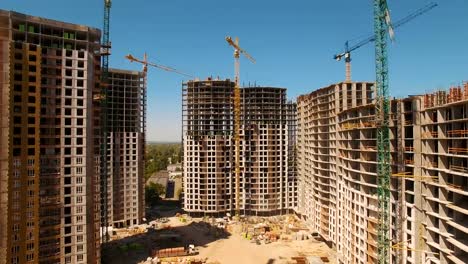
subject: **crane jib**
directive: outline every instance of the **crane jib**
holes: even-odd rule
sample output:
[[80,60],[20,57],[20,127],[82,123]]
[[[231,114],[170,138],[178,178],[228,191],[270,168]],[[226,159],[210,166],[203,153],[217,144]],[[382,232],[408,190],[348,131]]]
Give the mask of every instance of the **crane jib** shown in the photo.
[[[438,6],[438,4],[433,2],[411,13],[405,17],[392,24],[394,29],[395,29],[411,21],[415,18],[429,11]],[[342,56],[346,53],[349,52],[353,51],[371,42],[375,42],[375,36],[376,35],[372,34],[367,37],[366,37],[354,45],[348,48],[346,44],[345,45],[345,50],[343,53],[335,55],[335,57]]]

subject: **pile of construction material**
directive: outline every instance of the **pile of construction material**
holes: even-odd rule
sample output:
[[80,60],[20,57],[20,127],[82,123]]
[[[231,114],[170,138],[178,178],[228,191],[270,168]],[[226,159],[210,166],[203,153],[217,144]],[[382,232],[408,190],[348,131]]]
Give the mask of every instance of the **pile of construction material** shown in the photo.
[[289,215],[285,216],[265,217],[249,217],[241,220],[240,223],[242,225],[241,232],[241,236],[258,244],[266,244],[280,240],[286,241],[297,240],[305,240],[311,238],[311,237],[307,230],[295,216]]
[[192,221],[192,219],[189,215],[185,214],[176,213],[176,215],[175,215],[179,220],[180,222],[184,223]]
[[292,240],[298,240],[300,241],[305,240],[312,239],[312,235],[307,232],[303,230],[301,230],[297,232],[292,234]]
[[326,257],[314,256],[307,256],[309,257],[304,256],[301,256],[297,257],[292,257],[292,260],[295,261],[295,264],[319,264],[328,263],[329,261],[330,260]]
[[207,263],[207,259],[187,258],[163,258],[153,257],[155,258],[148,257],[146,261],[140,263],[143,264],[203,264]]
[[279,238],[279,234],[273,231],[271,231],[270,226],[264,223],[260,223],[253,226],[245,226],[244,232],[240,234],[247,239],[251,240],[256,243],[260,245],[263,240],[264,245],[272,242],[276,242]]
[[145,223],[141,225],[134,226],[130,228],[115,228],[111,229],[111,236],[110,234],[111,241],[114,240],[118,240],[136,235],[145,233],[147,231],[147,227],[148,227]]
[[159,257],[155,257],[153,258],[149,257],[145,260],[147,261],[142,262],[142,264],[159,264],[160,262],[158,258]]

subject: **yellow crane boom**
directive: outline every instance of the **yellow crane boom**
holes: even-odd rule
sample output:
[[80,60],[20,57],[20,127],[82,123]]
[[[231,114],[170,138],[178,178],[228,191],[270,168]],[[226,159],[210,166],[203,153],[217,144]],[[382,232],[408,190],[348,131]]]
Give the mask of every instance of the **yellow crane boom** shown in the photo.
[[237,36],[234,42],[231,37],[227,36],[226,40],[230,46],[234,47],[235,71],[235,77],[234,100],[234,129],[235,151],[235,170],[236,192],[236,204],[235,208],[237,217],[239,216],[240,208],[240,126],[240,99],[240,64],[239,59],[241,53],[247,58],[254,63],[256,62],[255,59],[239,46],[239,40]]
[[166,66],[148,62],[147,58],[147,54],[145,52],[143,60],[136,58],[130,54],[126,55],[125,58],[126,58],[131,62],[137,62],[143,64],[144,67],[143,70],[146,75],[147,71],[147,67],[148,65],[151,66],[170,72],[178,73],[178,74],[193,78],[195,78],[195,77],[189,74],[184,73],[177,70],[173,68]]

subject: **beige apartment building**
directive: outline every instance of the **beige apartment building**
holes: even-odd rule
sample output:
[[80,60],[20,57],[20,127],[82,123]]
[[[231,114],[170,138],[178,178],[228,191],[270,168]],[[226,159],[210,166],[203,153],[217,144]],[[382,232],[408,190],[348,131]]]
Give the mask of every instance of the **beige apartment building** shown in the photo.
[[101,205],[100,163],[101,159],[101,86],[100,30],[84,26],[0,10],[0,242],[0,263],[100,263],[102,206],[107,207],[109,226],[120,227],[140,224],[144,217],[144,163],[146,119],[146,75],[142,72],[111,69],[109,74],[108,107],[109,132],[107,161],[109,170],[107,204]]
[[0,183],[0,263],[98,263],[100,258],[100,240],[99,187],[95,159],[100,150],[96,147],[95,120],[97,115],[92,95],[100,93],[100,58],[96,55],[100,48],[100,31],[96,29],[7,11],[0,11],[0,82],[1,88]]
[[[224,215],[235,211],[234,143],[233,130],[233,108],[234,82],[227,80],[214,80],[209,78],[203,81],[190,81],[183,84],[183,141],[184,157],[183,161],[184,199],[184,210],[193,215]],[[240,198],[241,214],[252,215],[270,215],[286,213],[292,211],[296,204],[296,185],[294,164],[295,124],[295,105],[287,102],[286,89],[267,87],[247,87],[241,89],[241,139],[240,148],[241,166]]]
[[144,72],[115,69],[109,69],[108,114],[108,129],[109,133],[108,144],[108,160],[109,164],[108,169],[109,174],[108,181],[108,198],[107,211],[108,222],[111,226],[120,228],[140,224],[145,216],[144,195],[144,167],[145,145],[146,123],[146,76]]
[[[390,139],[392,163],[391,200],[391,263],[466,263],[468,259],[468,249],[466,245],[468,205],[465,201],[468,194],[468,84],[461,87],[452,87],[449,92],[443,91],[391,101]],[[311,228],[337,249],[339,263],[377,263],[377,227],[378,214],[376,162],[377,151],[376,146],[375,107],[375,89],[372,83],[338,83],[298,97],[298,188],[298,211]]]

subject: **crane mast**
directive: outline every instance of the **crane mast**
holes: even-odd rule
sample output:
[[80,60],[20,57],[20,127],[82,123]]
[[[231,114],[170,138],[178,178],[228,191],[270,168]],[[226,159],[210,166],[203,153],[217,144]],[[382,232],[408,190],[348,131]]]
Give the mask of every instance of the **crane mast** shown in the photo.
[[[240,213],[240,96],[241,98],[240,91],[240,58],[239,50],[235,49],[234,53],[235,63],[235,78],[234,101],[234,129],[235,151],[235,170],[236,192],[236,206],[235,204],[236,212],[237,217]],[[237,36],[235,44],[239,45],[238,44],[238,40]]]
[[377,190],[379,212],[378,217],[378,264],[385,264],[390,263],[390,179],[391,175],[390,152],[389,125],[389,113],[390,109],[389,94],[387,44],[387,34],[389,27],[389,12],[386,0],[374,0],[374,22],[375,44],[376,88],[376,113],[377,139],[377,179],[378,183]]
[[234,48],[234,71],[235,75],[234,102],[234,130],[235,152],[235,170],[236,194],[235,207],[236,215],[239,216],[240,212],[240,127],[241,127],[240,123],[241,111],[240,102],[241,98],[240,91],[240,53],[244,54],[248,59],[255,63],[255,59],[252,57],[244,50],[239,46],[239,41],[236,36],[235,43],[231,37],[226,37],[226,41]]
[[108,142],[107,142],[109,130],[108,117],[108,92],[109,58],[111,45],[109,37],[110,33],[109,25],[110,23],[110,18],[111,0],[104,0],[104,14],[103,33],[100,53],[102,61],[102,65],[101,86],[102,90],[101,105],[101,162],[100,184],[101,186],[100,190],[101,204],[101,235],[103,242],[107,242],[109,240],[108,227],[108,191],[107,187],[108,183],[108,164],[107,160]]
[[[346,67],[345,80],[346,82],[350,82],[351,80],[351,54],[350,52],[346,52],[344,55],[345,59],[345,69]],[[345,46],[345,50],[349,50],[349,43],[350,42],[346,41]]]

